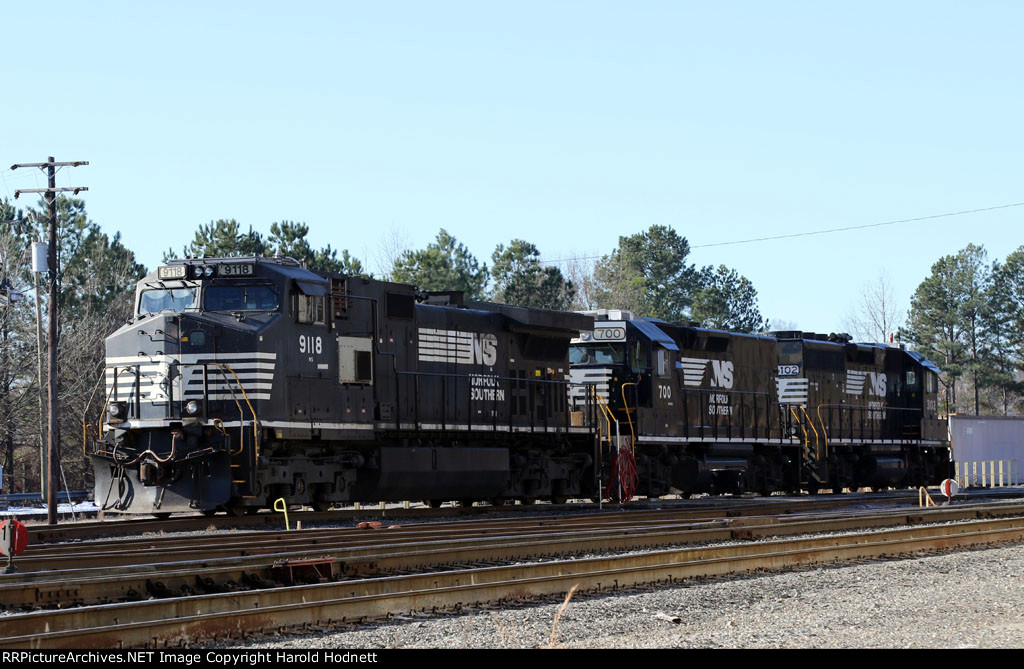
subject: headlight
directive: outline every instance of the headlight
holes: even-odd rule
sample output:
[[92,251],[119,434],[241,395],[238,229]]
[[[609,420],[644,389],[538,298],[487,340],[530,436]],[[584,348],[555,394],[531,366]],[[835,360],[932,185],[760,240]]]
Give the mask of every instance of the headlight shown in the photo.
[[200,408],[200,404],[194,400],[188,401],[185,406],[185,412],[190,415],[194,416],[199,413]]
[[123,420],[127,414],[127,406],[122,402],[111,402],[108,406],[107,410],[108,418],[111,419]]
[[212,265],[208,265],[203,268],[203,275],[206,277],[212,277],[214,273],[214,268]]

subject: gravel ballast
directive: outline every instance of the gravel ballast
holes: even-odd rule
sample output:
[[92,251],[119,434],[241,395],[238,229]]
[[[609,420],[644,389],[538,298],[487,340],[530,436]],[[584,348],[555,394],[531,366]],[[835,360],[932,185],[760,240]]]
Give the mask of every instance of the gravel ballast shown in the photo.
[[1024,648],[1024,544],[943,554],[690,583],[651,591],[575,596],[559,615],[561,603],[529,604],[513,608],[479,610],[459,615],[418,615],[340,632],[262,638],[229,645],[238,648],[536,648],[552,646],[553,624],[555,648]]

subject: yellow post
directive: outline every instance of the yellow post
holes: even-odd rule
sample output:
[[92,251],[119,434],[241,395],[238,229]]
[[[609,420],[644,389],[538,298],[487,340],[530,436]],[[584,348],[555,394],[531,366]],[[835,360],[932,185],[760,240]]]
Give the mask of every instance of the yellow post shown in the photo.
[[287,504],[284,498],[278,498],[274,503],[274,510],[278,512],[283,512],[285,517],[286,525],[286,530],[290,532],[290,527],[288,519]]

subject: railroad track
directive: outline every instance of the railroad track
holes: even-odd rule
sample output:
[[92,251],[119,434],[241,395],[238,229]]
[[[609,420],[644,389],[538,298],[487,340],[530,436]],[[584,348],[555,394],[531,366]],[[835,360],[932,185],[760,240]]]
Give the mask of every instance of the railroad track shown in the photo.
[[[763,497],[742,499],[658,500],[637,500],[625,505],[604,505],[604,511],[627,510],[633,512],[640,510],[670,508],[680,511],[691,510],[693,517],[757,515],[830,509],[857,504],[890,505],[916,503],[917,492],[902,490],[876,493],[851,493],[810,497]],[[261,513],[238,517],[189,515],[177,516],[166,519],[144,518],[116,519],[61,524],[56,526],[33,524],[28,525],[30,545],[148,533],[166,533],[200,531],[208,529],[271,529],[283,526],[283,516],[278,513]],[[409,520],[489,517],[498,514],[549,514],[569,511],[585,513],[598,511],[598,505],[589,503],[562,505],[526,505],[425,508],[380,507],[365,505],[361,508],[321,512],[305,511],[292,513],[291,520],[315,526],[371,519],[393,523]],[[987,497],[1012,498],[1024,496],[1024,491],[1015,489],[981,491],[977,494]]]
[[[497,603],[562,594],[577,585],[586,593],[747,572],[965,547],[989,543],[1024,540],[1024,518],[1014,517],[841,536],[765,541],[699,548],[650,550],[652,546],[686,542],[705,532],[746,538],[835,530],[845,527],[912,522],[942,522],[972,517],[1023,514],[1022,505],[1003,505],[995,508],[954,507],[911,514],[886,512],[862,518],[742,519],[719,521],[719,527],[690,528],[650,525],[624,534],[622,528],[602,532],[589,528],[578,534],[479,537],[444,547],[440,541],[356,548],[329,561],[347,580],[244,591],[234,591],[10,615],[0,618],[0,648],[99,647],[188,644],[201,639],[306,626],[324,628],[400,612],[446,610],[487,602]],[[642,554],[459,569],[460,564],[602,550],[626,550],[647,548]],[[73,587],[84,587],[91,577],[96,593],[130,577],[126,573],[89,577],[76,584],[61,575],[57,580],[7,584],[0,600],[20,589],[40,589],[63,584],[68,601]],[[350,567],[360,564],[366,569],[388,572],[446,566],[447,571],[353,579]],[[196,574],[164,566],[159,575],[165,585],[174,578],[193,579]],[[203,568],[229,573],[232,567],[226,564]],[[261,567],[281,569],[282,564],[264,561]],[[253,563],[245,568],[256,573],[261,564]]]
[[[0,587],[7,579],[30,580],[36,572],[69,572],[68,576],[83,575],[90,570],[102,570],[104,574],[123,573],[134,565],[141,570],[156,571],[172,563],[207,564],[225,558],[238,565],[250,564],[275,556],[313,557],[320,555],[347,557],[378,552],[385,546],[452,542],[504,536],[517,540],[570,531],[577,537],[589,529],[597,533],[631,535],[644,528],[672,532],[688,532],[688,543],[733,539],[744,519],[759,525],[774,523],[790,525],[808,517],[809,508],[802,514],[790,514],[791,507],[771,509],[775,513],[760,516],[740,515],[734,510],[664,510],[617,512],[550,517],[492,519],[413,525],[373,532],[349,527],[283,532],[219,533],[200,536],[162,535],[128,539],[31,546],[17,561],[21,576],[0,577]],[[836,513],[833,527],[876,527],[906,522],[907,511],[898,509],[889,512],[859,513],[851,522],[849,513]],[[975,506],[962,505],[932,511],[961,519],[975,517]],[[1012,503],[994,513],[1014,513]],[[815,516],[823,521],[830,518],[829,514],[820,512]],[[981,506],[980,509],[1000,509],[996,506]]]
[[635,555],[506,566],[293,587],[243,593],[228,593],[8,616],[2,623],[10,635],[0,641],[0,648],[47,647],[102,647],[189,644],[203,639],[295,628],[327,628],[353,621],[386,617],[401,612],[446,610],[489,602],[498,603],[564,594],[574,587],[583,592],[601,592],[654,584],[673,584],[688,579],[927,552],[1024,539],[1024,519],[1018,519],[977,521],[957,525],[885,531],[839,537],[773,541],[704,548],[657,551]]

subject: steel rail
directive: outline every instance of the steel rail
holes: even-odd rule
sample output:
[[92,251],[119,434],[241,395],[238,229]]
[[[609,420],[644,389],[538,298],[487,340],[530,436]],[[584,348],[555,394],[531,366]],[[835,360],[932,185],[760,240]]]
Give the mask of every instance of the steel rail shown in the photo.
[[677,549],[610,558],[595,558],[394,577],[92,607],[6,616],[0,622],[5,638],[0,639],[0,648],[104,647],[185,644],[212,637],[312,625],[321,626],[368,618],[386,617],[398,612],[445,609],[472,603],[497,602],[563,594],[573,587],[595,592],[749,572],[911,554],[1001,542],[1024,542],[1024,518],[828,537],[751,543],[704,548]]
[[[184,537],[176,535],[146,536],[139,538],[72,543],[31,545],[19,560],[23,571],[41,568],[58,569],[59,564],[46,562],[46,558],[63,559],[70,562],[73,555],[78,566],[88,566],[90,559],[106,567],[124,563],[116,554],[130,554],[132,562],[145,555],[151,555],[154,561],[166,561],[192,554],[216,557],[219,550],[238,555],[280,551],[287,547],[334,541],[364,542],[371,533],[352,527],[272,533],[257,532]],[[459,521],[441,524],[420,524],[389,528],[385,535],[376,534],[374,541],[408,540],[412,536],[428,537],[526,531],[554,532],[569,528],[599,527],[610,528],[617,526],[628,528],[671,522],[707,522],[728,517],[724,514],[696,514],[689,511],[659,510],[660,511],[618,512],[557,517],[474,521]]]
[[[354,529],[310,530],[269,536],[265,534],[217,535],[210,537],[146,537],[138,541],[94,542],[33,548],[18,558],[17,567],[23,573],[16,576],[0,576],[0,584],[15,580],[28,580],[37,572],[70,570],[82,576],[90,569],[127,571],[132,567],[186,563],[208,565],[212,560],[235,558],[240,565],[257,561],[258,556],[307,555],[352,555],[352,549],[367,548],[377,552],[387,545],[437,541],[448,543],[458,540],[506,536],[510,542],[530,537],[588,529],[607,532],[614,530],[630,535],[646,527],[678,530],[703,530],[706,535],[693,534],[688,543],[727,539],[731,534],[714,531],[728,520],[732,529],[743,523],[764,524],[766,518],[776,518],[775,522],[788,524],[813,517],[806,515],[762,516],[711,519],[695,522],[679,519],[675,511],[634,514],[595,515],[529,522],[513,519],[498,523],[492,520],[482,525],[463,523],[412,526],[396,530],[372,531]],[[931,514],[952,514],[950,518],[980,517],[973,510],[1005,516],[1024,512],[1024,505],[1007,504],[946,507],[931,510]],[[888,513],[898,519],[907,516],[905,508],[868,515],[835,514],[835,529],[883,526],[883,521],[866,522],[865,518],[879,518]],[[831,516],[815,515],[816,520],[824,520]],[[823,525],[821,531],[834,531]],[[903,521],[893,520],[889,526]]]
[[[660,509],[671,508],[681,513],[690,512],[694,517],[756,515],[838,507],[865,503],[876,504],[897,504],[917,501],[916,492],[899,491],[892,493],[848,493],[841,495],[798,498],[786,497],[772,497],[736,500],[635,500],[627,505],[606,504],[603,512],[642,513],[654,506]],[[150,518],[76,523],[52,527],[28,524],[30,545],[149,532],[171,532],[204,530],[212,526],[217,529],[236,528],[273,528],[282,526],[282,517],[276,513],[262,513],[251,516],[231,517],[225,516],[207,517],[196,515],[159,520]],[[435,509],[421,508],[388,508],[383,510],[367,505],[362,508],[322,512],[304,511],[297,517],[305,523],[326,523],[365,520],[397,521],[412,519],[486,516],[501,513],[547,514],[566,510],[597,511],[598,505],[587,503],[558,506],[536,505],[461,507]],[[1024,490],[1008,491],[986,491],[985,496],[1024,497]]]
[[471,563],[495,563],[503,560],[562,556],[574,553],[639,549],[752,538],[993,518],[1024,514],[1024,505],[1001,507],[973,507],[934,509],[914,514],[883,512],[868,515],[795,519],[781,523],[775,517],[723,520],[697,527],[665,525],[627,530],[595,530],[552,536],[544,534],[476,537],[413,543],[373,544],[334,550],[317,547],[301,551],[236,558],[207,559],[200,562],[157,563],[124,568],[79,569],[0,576],[0,601],[9,608],[82,605],[137,600],[147,596],[166,597],[185,592],[219,592],[282,584],[281,569],[293,561],[315,559],[336,578],[362,577]]

